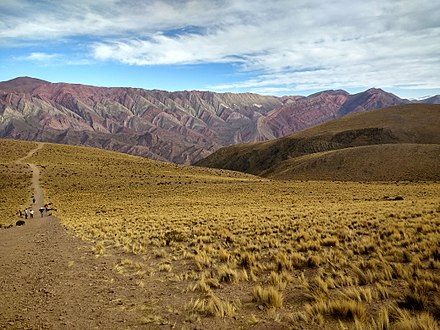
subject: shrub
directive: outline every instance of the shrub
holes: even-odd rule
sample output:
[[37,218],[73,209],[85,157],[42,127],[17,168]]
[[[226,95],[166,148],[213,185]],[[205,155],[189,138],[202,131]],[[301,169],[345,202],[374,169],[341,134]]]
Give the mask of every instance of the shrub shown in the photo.
[[307,280],[303,278],[303,282],[302,286],[305,288],[306,292],[306,296],[310,299],[316,301],[318,301],[325,297],[327,297],[329,290],[328,286],[325,280],[324,280],[320,277],[316,277],[311,280],[312,281],[307,281]]
[[324,241],[321,242],[321,246],[328,247],[334,247],[338,245],[339,241],[337,237],[328,237],[322,240]]
[[281,290],[285,289],[286,285],[286,283],[284,280],[282,275],[276,272],[274,272],[272,271],[270,275],[269,282],[275,287],[280,290]]
[[378,316],[374,319],[372,321],[372,325],[371,330],[389,330],[391,329],[390,320],[389,316],[388,311],[385,307],[379,311],[379,312]]
[[292,267],[296,268],[300,268],[304,267],[306,261],[303,255],[297,252],[293,252],[290,256],[291,263]]

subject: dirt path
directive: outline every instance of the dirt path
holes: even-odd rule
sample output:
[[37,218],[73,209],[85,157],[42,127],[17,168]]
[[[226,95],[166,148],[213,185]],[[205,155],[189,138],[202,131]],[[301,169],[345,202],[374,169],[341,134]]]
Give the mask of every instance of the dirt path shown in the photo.
[[[28,165],[32,171],[32,189],[34,192],[35,202],[32,206],[36,216],[39,208],[44,205],[44,196],[43,191],[40,185],[40,171],[38,167],[34,164],[28,164]],[[30,151],[27,155],[15,161],[16,164],[23,164],[24,161],[29,158],[43,147],[44,143],[38,143],[38,146],[34,149]]]
[[[40,172],[38,166],[29,164],[33,172],[32,184],[35,192],[36,202],[33,207],[36,212],[34,218],[26,221],[26,225],[5,230],[0,230],[0,329],[135,329],[141,327],[139,323],[140,311],[133,307],[146,298],[137,296],[135,283],[129,278],[117,274],[112,269],[117,260],[117,255],[97,259],[92,251],[92,244],[78,239],[68,234],[55,217],[49,216],[40,217],[38,209],[44,202],[43,192],[39,183]],[[40,145],[16,163],[21,163],[42,148],[44,144]]]

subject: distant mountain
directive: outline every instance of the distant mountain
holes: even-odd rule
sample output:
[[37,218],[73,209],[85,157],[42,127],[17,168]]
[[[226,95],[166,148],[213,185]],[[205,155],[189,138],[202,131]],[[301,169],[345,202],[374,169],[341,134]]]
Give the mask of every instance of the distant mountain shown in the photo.
[[419,103],[432,104],[440,104],[440,95],[435,95],[437,96],[433,96],[420,101],[419,102]]
[[275,139],[353,112],[367,111],[385,106],[404,104],[410,102],[378,89],[371,89],[353,96],[342,90],[321,92],[307,97],[298,96],[276,97],[246,93],[240,94],[193,91],[171,92],[130,88],[109,88],[61,83],[52,83],[28,77],[23,77],[0,83],[0,137],[90,146],[118,151],[164,161],[187,164],[196,162],[222,147],[239,143],[245,143]]
[[29,77],[20,77],[4,82],[0,82],[0,91],[11,92],[25,93],[29,93],[31,92],[38,87],[44,84],[48,84],[49,82],[42,80]]
[[347,100],[339,110],[337,116],[340,117],[350,113],[361,112],[378,109],[401,104],[410,103],[410,101],[401,99],[393,94],[384,91],[380,89],[373,88],[361,93],[356,94],[348,96]]
[[348,180],[440,180],[440,105],[408,104],[368,112],[353,114],[271,141],[227,147],[219,150],[195,164],[201,166],[235,170],[277,179],[323,179]]

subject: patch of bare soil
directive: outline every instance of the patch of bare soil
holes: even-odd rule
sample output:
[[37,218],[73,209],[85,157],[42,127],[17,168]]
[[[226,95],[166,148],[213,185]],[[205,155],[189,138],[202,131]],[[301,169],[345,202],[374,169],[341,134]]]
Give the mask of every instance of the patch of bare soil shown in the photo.
[[0,281],[0,292],[2,303],[0,307],[0,329],[112,329],[137,328],[139,324],[139,316],[136,311],[130,311],[131,306],[127,306],[127,301],[142,301],[143,297],[135,297],[136,286],[129,278],[114,275],[112,258],[95,258],[90,245],[67,234],[55,217],[42,217],[37,217],[27,221],[25,226],[0,231],[0,262],[1,266]]

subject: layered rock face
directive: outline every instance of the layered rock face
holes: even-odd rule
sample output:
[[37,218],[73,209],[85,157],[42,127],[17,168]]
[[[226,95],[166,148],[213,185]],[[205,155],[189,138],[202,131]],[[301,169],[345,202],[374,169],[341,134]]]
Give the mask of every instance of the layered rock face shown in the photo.
[[49,82],[31,78],[18,78],[0,84],[0,137],[81,145],[113,150],[149,158],[183,164],[191,164],[207,156],[221,147],[234,144],[268,140],[280,137],[352,112],[356,112],[409,102],[381,90],[374,89],[352,96],[344,91],[328,91],[305,97],[282,97],[264,96],[248,93],[240,94],[194,91],[172,92],[131,88],[109,88]]

